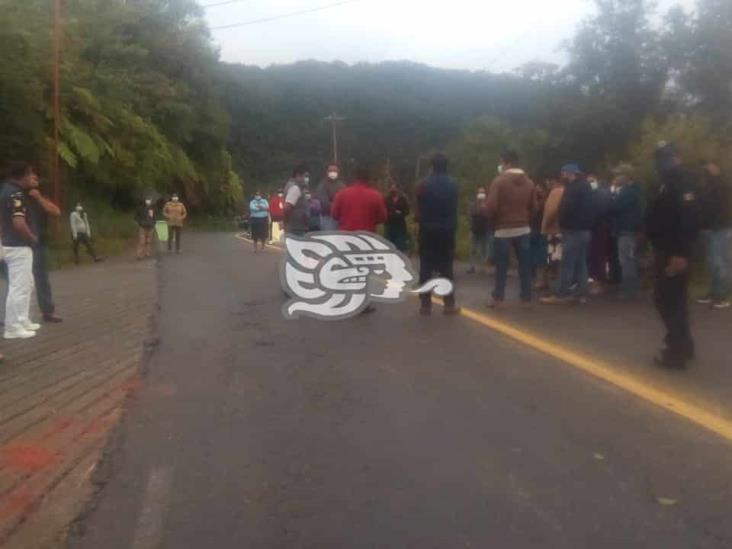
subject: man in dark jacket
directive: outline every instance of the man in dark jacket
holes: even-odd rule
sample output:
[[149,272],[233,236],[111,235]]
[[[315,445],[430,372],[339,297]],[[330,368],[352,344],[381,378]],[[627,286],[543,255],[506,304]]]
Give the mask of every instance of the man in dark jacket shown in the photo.
[[622,282],[622,295],[627,298],[636,298],[640,289],[639,268],[637,249],[638,245],[638,235],[642,227],[642,190],[640,184],[634,180],[634,167],[624,163],[617,166],[613,172],[615,176],[614,185],[618,189],[610,205],[610,212],[613,223],[614,232],[617,239]]
[[657,196],[649,206],[646,217],[646,232],[654,250],[656,270],[655,303],[666,328],[665,348],[655,360],[658,365],[669,368],[683,368],[694,356],[694,344],[689,325],[688,308],[688,287],[690,276],[690,260],[698,231],[698,191],[680,162],[679,155],[673,143],[661,142],[655,153],[654,158],[661,185]]
[[326,177],[319,184],[313,197],[319,201],[321,209],[320,229],[324,231],[334,231],[338,229],[338,224],[331,216],[331,210],[336,194],[345,188],[345,185],[339,177],[339,169],[337,164],[331,162],[326,169]]
[[[426,283],[436,271],[440,276],[454,281],[453,265],[457,224],[458,187],[448,174],[448,160],[444,155],[438,154],[432,159],[432,175],[418,186],[416,219],[419,226],[420,284]],[[455,296],[453,292],[444,298],[444,314],[459,314],[460,308],[455,305]],[[428,316],[431,312],[431,294],[421,294],[421,314]]]
[[137,259],[140,260],[151,257],[152,251],[153,232],[155,228],[156,220],[156,215],[155,208],[151,199],[145,199],[144,204],[139,207],[135,215],[135,220],[138,225],[138,230],[139,234],[137,252]]
[[540,302],[550,304],[567,302],[570,298],[574,287],[574,297],[582,304],[586,299],[588,280],[587,252],[591,236],[591,230],[595,222],[595,203],[590,185],[586,180],[577,164],[566,164],[561,171],[561,177],[565,184],[565,189],[559,208],[559,222],[562,235],[562,257],[560,267],[560,283],[556,295],[542,298]]
[[728,299],[729,287],[729,249],[732,238],[732,192],[728,183],[722,180],[719,166],[711,162],[706,162],[704,166],[704,175],[703,184],[700,190],[700,214],[702,234],[706,246],[708,268],[712,277],[711,287],[709,293],[698,301],[705,304],[711,304],[714,308],[721,309],[731,307]]

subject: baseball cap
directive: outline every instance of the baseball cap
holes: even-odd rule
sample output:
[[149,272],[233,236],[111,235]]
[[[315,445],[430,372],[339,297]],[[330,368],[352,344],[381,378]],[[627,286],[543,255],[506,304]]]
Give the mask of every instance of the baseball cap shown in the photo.
[[578,174],[582,173],[582,171],[577,163],[569,163],[567,164],[566,164],[561,168],[561,172],[568,173]]

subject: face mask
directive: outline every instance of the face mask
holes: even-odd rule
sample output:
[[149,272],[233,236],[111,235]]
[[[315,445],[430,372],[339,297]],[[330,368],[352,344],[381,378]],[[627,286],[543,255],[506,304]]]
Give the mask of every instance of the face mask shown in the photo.
[[173,202],[177,202],[179,201],[179,197],[175,196],[173,198],[172,196],[172,200]]
[[503,172],[503,166],[499,164],[497,167],[497,172],[498,174],[502,174]]
[[278,195],[277,195],[279,198],[283,198],[284,194],[282,193],[278,193]]
[[146,200],[145,202],[146,206],[150,206],[151,204],[151,200]]
[[486,199],[486,194],[484,193],[478,193],[477,195],[477,199],[479,200],[483,200]]
[[339,175],[338,172],[334,171],[332,171],[328,173],[328,178],[333,181],[337,180]]
[[83,211],[83,207],[81,206],[77,206],[76,209],[77,212],[81,213]]
[[305,194],[304,196],[306,200],[310,200],[311,199],[311,195],[309,194]]
[[599,183],[595,180],[593,180],[589,182],[592,189],[593,190],[597,190],[599,186]]
[[255,195],[255,199],[257,200],[261,200],[262,196],[261,198],[261,195]]
[[308,176],[307,175],[304,179],[304,185],[309,185],[310,181],[310,177]]

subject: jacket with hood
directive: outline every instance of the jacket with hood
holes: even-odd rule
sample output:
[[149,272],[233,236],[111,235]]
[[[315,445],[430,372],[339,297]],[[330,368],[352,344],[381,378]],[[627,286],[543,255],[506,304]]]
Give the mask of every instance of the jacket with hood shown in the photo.
[[530,180],[522,169],[513,168],[505,171],[494,180],[488,192],[487,203],[487,209],[489,217],[495,230],[530,227],[532,219],[538,208],[538,197],[534,183]]

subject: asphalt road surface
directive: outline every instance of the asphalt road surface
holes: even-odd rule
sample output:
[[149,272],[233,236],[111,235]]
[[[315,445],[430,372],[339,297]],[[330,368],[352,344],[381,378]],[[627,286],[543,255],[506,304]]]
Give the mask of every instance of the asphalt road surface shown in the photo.
[[[151,360],[145,381],[109,453],[104,487],[70,540],[71,547],[88,549],[209,548],[621,548],[730,548],[732,539],[732,442],[461,317],[418,317],[415,303],[377,306],[377,313],[342,322],[286,321],[279,312],[284,298],[276,277],[280,254],[273,250],[254,256],[249,245],[226,235],[187,235],[184,255],[164,257],[161,268],[160,346]],[[566,333],[568,341],[581,334]]]

